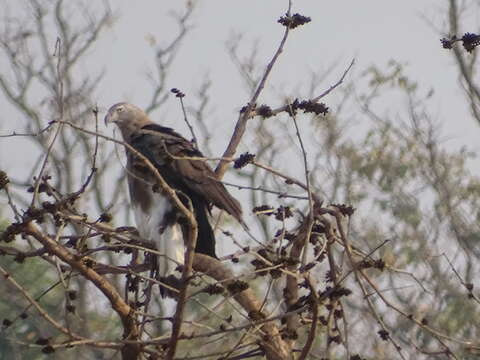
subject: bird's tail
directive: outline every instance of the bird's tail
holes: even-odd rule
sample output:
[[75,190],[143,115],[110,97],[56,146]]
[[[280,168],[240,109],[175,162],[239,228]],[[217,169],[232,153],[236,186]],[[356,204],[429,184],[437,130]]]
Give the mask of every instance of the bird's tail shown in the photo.
[[198,226],[198,233],[196,247],[195,252],[200,253],[216,258],[215,249],[215,238],[213,230],[209,221],[207,212],[207,208],[205,204],[200,204],[197,206],[194,205],[195,215]]
[[[208,218],[208,214],[207,205],[200,200],[192,199],[192,203],[198,227],[198,231],[195,252],[204,254],[216,258],[215,249],[215,238],[214,233]],[[160,292],[163,297],[176,297],[177,293],[168,289],[170,288],[180,288],[180,280],[174,273],[175,267],[171,266],[176,264],[171,261],[160,263],[164,266],[159,266],[159,273],[162,283],[168,285],[168,287],[160,286]],[[184,262],[184,246],[177,246],[175,253],[169,254],[177,261]],[[184,237],[186,236],[185,231],[189,231],[184,227],[182,227],[182,232]],[[166,248],[167,252],[172,249]]]

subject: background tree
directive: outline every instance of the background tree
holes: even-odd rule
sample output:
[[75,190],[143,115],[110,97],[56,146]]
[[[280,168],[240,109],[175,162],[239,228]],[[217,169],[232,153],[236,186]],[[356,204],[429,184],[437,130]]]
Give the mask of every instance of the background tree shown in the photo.
[[[430,114],[431,92],[411,79],[401,62],[393,61],[383,67],[372,65],[356,78],[350,72],[353,62],[340,71],[333,86],[321,83],[326,74],[314,74],[307,93],[291,92],[275,96],[269,76],[291,35],[309,24],[310,18],[288,10],[278,21],[284,32],[274,53],[265,61],[254,45],[249,53],[241,37],[232,36],[226,48],[245,82],[248,99],[242,101],[236,127],[220,162],[210,146],[215,130],[205,124],[210,80],[204,80],[195,99],[185,98],[187,116],[199,130],[201,148],[216,161],[219,180],[235,160],[236,185],[249,195],[242,207],[256,214],[255,242],[216,213],[218,237],[231,244],[220,261],[190,254],[181,272],[189,285],[181,289],[174,310],[166,317],[150,265],[139,260],[152,250],[136,236],[127,211],[123,177],[112,183],[124,144],[99,132],[97,103],[92,95],[102,78],[79,76],[79,65],[99,36],[111,28],[114,18],[106,2],[102,12],[58,1],[52,4],[29,0],[24,21],[7,16],[1,44],[10,68],[0,75],[0,87],[26,123],[1,141],[10,141],[24,135],[39,159],[37,168],[17,179],[7,168],[0,181],[6,207],[1,249],[2,288],[8,293],[0,302],[3,318],[1,349],[5,356],[42,357],[43,353],[58,357],[197,358],[212,356],[232,359],[265,356],[272,358],[440,358],[472,359],[478,356],[478,296],[473,279],[478,270],[479,181],[471,172],[474,153],[465,148],[456,151],[446,146],[439,120]],[[167,77],[195,12],[192,4],[187,2],[183,13],[175,15],[178,31],[167,45],[153,44],[156,69],[148,75],[154,87],[147,111],[158,110],[168,99]],[[454,46],[451,54],[457,62],[461,81],[474,118],[478,101],[475,92],[475,51],[471,55]],[[462,36],[461,15],[478,5],[472,3],[462,10],[456,1],[447,1],[449,29],[437,37]],[[382,101],[390,96],[406,106],[395,115],[383,110]],[[359,132],[354,125],[359,118],[369,123]],[[249,153],[238,154],[239,140],[247,145]],[[85,17],[69,21],[73,12],[81,10]],[[356,85],[367,79],[369,87]],[[263,104],[263,95],[272,102]]]

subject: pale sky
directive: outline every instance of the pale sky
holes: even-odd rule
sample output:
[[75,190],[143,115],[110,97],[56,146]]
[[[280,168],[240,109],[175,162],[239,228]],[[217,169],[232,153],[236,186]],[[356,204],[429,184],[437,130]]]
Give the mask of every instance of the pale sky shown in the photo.
[[[354,57],[357,63],[348,78],[355,79],[359,89],[365,86],[367,80],[361,77],[362,72],[372,64],[384,69],[390,59],[406,64],[405,74],[418,83],[424,94],[432,87],[435,91],[430,110],[443,124],[453,146],[465,145],[478,151],[479,126],[469,115],[468,106],[463,100],[451,54],[442,48],[439,40],[443,35],[431,26],[445,29],[442,9],[448,5],[446,0],[415,0],[393,1],[378,0],[358,1],[341,1],[298,0],[293,2],[293,11],[312,17],[312,22],[294,30],[259,102],[279,107],[283,100],[279,93],[301,98],[306,95],[312,71],[321,73],[336,63],[335,68],[319,87],[319,91],[323,91],[336,81]],[[189,96],[201,83],[206,73],[212,79],[210,120],[220,140],[213,144],[215,151],[222,152],[231,133],[239,110],[248,100],[244,84],[227,53],[225,43],[232,33],[243,33],[242,45],[246,55],[257,40],[259,45],[258,61],[264,66],[270,59],[283,34],[283,28],[276,20],[286,11],[287,1],[276,0],[246,1],[205,0],[199,2],[191,22],[194,28],[185,40],[169,75],[168,88],[178,87]],[[153,68],[153,50],[148,40],[153,37],[158,44],[167,43],[176,32],[175,24],[168,15],[172,9],[181,9],[183,2],[150,0],[141,1],[109,0],[112,8],[119,18],[109,31],[103,33],[93,50],[89,53],[87,62],[79,66],[79,74],[86,72],[95,74],[105,69],[106,74],[93,97],[103,111],[114,103],[125,100],[144,107],[150,98],[151,88],[145,74]],[[19,139],[1,139],[0,144],[0,166],[14,173],[31,166],[32,157]],[[173,95],[165,107],[153,113],[154,120],[178,128],[186,135],[178,103]],[[21,120],[1,94],[0,134],[12,132]],[[384,99],[377,109],[380,113],[387,111],[391,114],[403,111],[406,104]],[[473,32],[479,27],[478,15],[470,15],[465,20],[465,31]],[[334,112],[339,97],[333,94],[324,100]],[[7,2],[12,10],[19,10],[21,2]],[[53,50],[57,33],[51,33]],[[111,135],[110,128],[101,130]],[[7,150],[13,145],[16,151]]]
[[[479,131],[478,125],[463,111],[466,107],[459,95],[455,69],[449,53],[440,46],[440,35],[427,21],[440,28],[444,28],[440,10],[447,6],[447,1],[435,0],[418,1],[414,0],[398,1],[371,0],[366,1],[337,1],[299,0],[294,2],[293,11],[310,16],[313,22],[294,30],[272,75],[270,85],[274,87],[281,87],[287,94],[300,97],[308,84],[310,71],[322,72],[335,62],[337,66],[320,89],[326,88],[337,79],[353,57],[357,60],[352,76],[359,76],[369,66],[373,64],[383,69],[391,58],[406,65],[406,74],[427,92],[430,87],[435,88],[435,99],[439,108],[431,110],[440,116],[453,136],[460,137]],[[236,111],[248,100],[243,85],[225,49],[225,42],[232,32],[243,33],[245,50],[249,50],[251,43],[258,39],[260,51],[259,58],[264,64],[269,60],[281,37],[283,28],[275,21],[285,12],[287,1],[271,0],[234,2],[217,0],[200,2],[193,23],[195,28],[184,44],[170,78],[172,85],[187,91],[199,84],[204,74],[208,73],[213,80],[213,93],[217,98],[215,117],[229,123],[235,119]],[[144,73],[152,63],[146,35],[153,35],[160,44],[172,33],[172,24],[165,16],[173,2],[145,1],[141,7],[130,1],[114,1],[122,16],[112,32],[101,44],[102,61],[108,69],[107,81],[102,86],[103,91],[99,96],[99,103],[110,104],[124,97],[142,106],[148,98],[148,86],[143,77]],[[472,32],[479,26],[478,17],[464,19]],[[275,105],[275,98],[267,91],[264,97]],[[126,86],[118,86],[118,80],[123,77],[127,78]],[[172,98],[174,113],[167,113],[173,116],[177,110],[176,103]],[[397,104],[401,110],[403,104]]]

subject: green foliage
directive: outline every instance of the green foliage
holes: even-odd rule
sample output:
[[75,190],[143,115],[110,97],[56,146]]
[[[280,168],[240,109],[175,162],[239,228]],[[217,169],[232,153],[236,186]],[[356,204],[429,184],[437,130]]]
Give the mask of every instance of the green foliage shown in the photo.
[[[0,311],[2,324],[12,322],[8,327],[2,326],[2,336],[0,336],[0,360],[15,359],[21,354],[21,358],[36,359],[43,359],[47,357],[40,352],[41,347],[30,345],[40,338],[46,338],[57,332],[51,328],[46,327],[44,321],[40,319],[37,310],[30,306],[26,299],[6,281],[0,281]],[[15,280],[35,298],[42,294],[52,283],[52,277],[49,272],[49,266],[38,258],[28,259],[21,263],[16,262],[11,256],[0,256],[0,266],[8,271]],[[60,289],[54,289],[38,301],[49,314],[58,314],[62,306],[63,297]]]

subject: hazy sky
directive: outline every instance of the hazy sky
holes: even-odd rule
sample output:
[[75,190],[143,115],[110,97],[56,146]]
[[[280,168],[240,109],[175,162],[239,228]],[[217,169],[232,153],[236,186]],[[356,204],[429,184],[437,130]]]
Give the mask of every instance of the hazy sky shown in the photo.
[[[444,29],[444,10],[448,1],[436,0],[415,0],[393,1],[378,0],[358,1],[341,1],[298,0],[293,2],[293,11],[312,17],[312,22],[293,31],[282,55],[270,78],[269,86],[259,102],[266,102],[273,106],[281,105],[283,99],[278,94],[302,97],[306,96],[312,72],[321,73],[334,64],[335,68],[319,87],[319,92],[335,82],[354,57],[357,62],[349,78],[357,80],[357,87],[361,89],[368,81],[360,76],[364,70],[372,64],[384,69],[391,58],[406,65],[406,75],[418,82],[424,94],[432,87],[435,91],[430,111],[443,122],[446,132],[455,144],[464,144],[477,150],[480,127],[469,115],[467,106],[462,99],[450,53],[441,47],[439,40],[443,35],[437,29]],[[215,150],[221,153],[232,130],[239,109],[248,99],[245,87],[226,51],[225,43],[233,33],[243,33],[242,49],[248,54],[255,41],[259,41],[258,61],[263,65],[269,61],[283,33],[283,28],[276,21],[286,11],[287,1],[277,0],[244,1],[206,0],[199,2],[191,22],[194,27],[184,42],[169,76],[168,87],[178,87],[189,95],[198,87],[207,74],[212,79],[211,121],[222,140],[214,144]],[[176,27],[168,13],[182,8],[183,1],[145,0],[141,2],[126,0],[109,0],[112,8],[119,18],[108,32],[104,32],[94,49],[88,54],[88,61],[79,67],[79,72],[97,73],[105,69],[106,74],[94,97],[103,110],[113,103],[126,100],[144,107],[150,98],[151,87],[145,75],[153,66],[152,38],[161,45],[176,35]],[[19,139],[1,140],[0,141],[0,165],[12,171],[27,167],[32,158],[23,147],[17,146],[17,151],[6,153],[6,144],[21,144]],[[166,106],[154,113],[155,120],[183,129],[183,122],[176,99],[172,96]],[[17,115],[0,94],[0,104],[3,110],[0,116],[0,133],[6,133],[15,130],[19,120]],[[403,111],[405,104],[386,99],[382,105],[392,114]],[[475,31],[478,27],[478,14],[464,18],[465,30]],[[325,100],[334,112],[338,99],[334,94]],[[22,2],[7,2],[11,9],[20,8]],[[58,34],[51,33],[52,49]]]
[[[294,31],[277,66],[272,74],[270,85],[285,91],[288,95],[303,96],[308,87],[311,72],[322,72],[336,62],[337,66],[320,89],[334,82],[353,57],[357,62],[352,76],[358,76],[371,64],[384,68],[390,59],[407,64],[405,72],[427,92],[430,87],[435,89],[434,103],[439,104],[436,110],[456,138],[475,131],[478,135],[479,128],[464,110],[466,106],[460,99],[455,70],[449,53],[440,46],[439,38],[443,35],[431,26],[444,29],[442,8],[447,7],[447,1],[435,0],[418,1],[414,0],[396,1],[373,0],[365,1],[336,1],[300,0],[294,2],[294,11],[312,17],[312,22]],[[259,41],[259,60],[265,63],[269,60],[281,37],[283,28],[275,21],[285,12],[287,1],[275,0],[249,1],[218,1],[201,1],[193,20],[194,30],[184,44],[170,78],[171,84],[187,91],[198,85],[206,72],[214,80],[212,92],[216,97],[216,116],[226,120],[229,125],[235,118],[235,113],[247,100],[243,85],[225,50],[225,42],[233,32],[244,34],[243,47],[247,52],[255,40]],[[120,18],[112,33],[102,41],[102,59],[109,70],[108,81],[103,84],[98,102],[108,104],[124,97],[143,106],[146,101],[149,88],[143,77],[144,73],[151,65],[151,50],[145,35],[153,35],[160,44],[172,35],[172,22],[165,18],[173,1],[144,1],[141,7],[130,1],[111,1],[120,12]],[[466,18],[465,22],[474,26],[471,31],[478,27],[478,18]],[[126,77],[126,86],[117,86],[121,77]],[[265,96],[274,103],[275,97],[268,96],[268,91]],[[450,127],[452,116],[456,126]],[[398,104],[400,110],[404,104]]]

